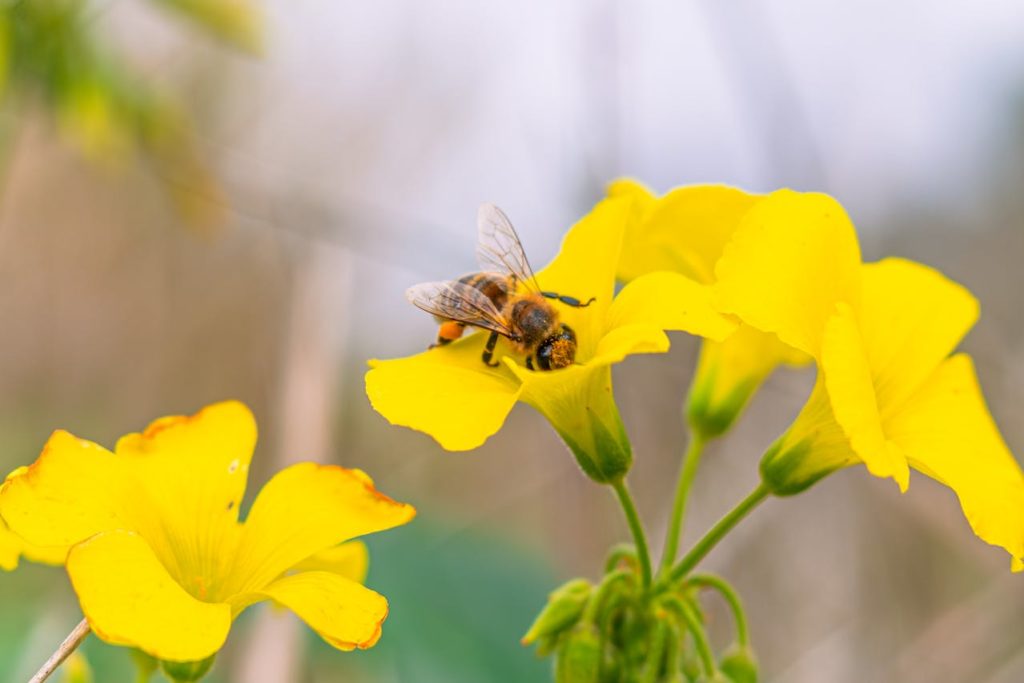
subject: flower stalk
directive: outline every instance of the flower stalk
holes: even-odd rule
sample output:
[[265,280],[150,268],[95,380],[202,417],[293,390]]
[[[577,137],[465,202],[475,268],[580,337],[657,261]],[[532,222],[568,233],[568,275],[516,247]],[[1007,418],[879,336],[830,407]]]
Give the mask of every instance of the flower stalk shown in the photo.
[[694,430],[684,456],[676,489],[675,497],[661,562],[661,574],[667,572],[675,561],[681,536],[687,501],[701,458],[706,441],[699,431]]
[[694,587],[711,589],[719,593],[728,604],[733,615],[736,631],[736,639],[739,647],[747,647],[749,643],[749,632],[746,617],[738,594],[727,582],[720,577],[711,574],[693,575],[687,580],[687,584]]
[[652,571],[649,551],[643,526],[631,495],[624,479],[619,479],[611,484],[621,505],[635,542],[641,571],[642,584],[645,589],[651,585],[652,577]]
[[709,678],[713,678],[718,672],[713,650],[709,642],[700,618],[694,609],[688,604],[679,600],[675,607],[690,633],[704,673]]
[[90,627],[86,619],[82,619],[30,680],[29,683],[41,683],[47,680],[68,657],[74,652],[90,633]]
[[770,495],[770,491],[763,483],[758,485],[755,489],[712,527],[667,575],[667,584],[671,585],[685,577],[733,528]]

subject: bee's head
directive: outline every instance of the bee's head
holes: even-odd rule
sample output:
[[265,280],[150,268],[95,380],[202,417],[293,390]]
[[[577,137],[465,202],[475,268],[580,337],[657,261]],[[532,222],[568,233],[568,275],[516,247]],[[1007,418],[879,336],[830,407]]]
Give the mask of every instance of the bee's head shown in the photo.
[[556,334],[546,338],[538,347],[536,353],[537,367],[541,370],[553,370],[567,367],[574,362],[577,348],[575,333],[566,325],[562,323],[560,331]]

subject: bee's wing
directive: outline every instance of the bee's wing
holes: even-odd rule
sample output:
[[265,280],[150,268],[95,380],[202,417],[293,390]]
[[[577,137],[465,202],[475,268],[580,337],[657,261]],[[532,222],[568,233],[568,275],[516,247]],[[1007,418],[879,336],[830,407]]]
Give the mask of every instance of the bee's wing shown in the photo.
[[406,292],[407,299],[417,307],[434,315],[492,331],[511,338],[513,333],[508,322],[491,300],[476,288],[458,281],[424,282],[409,288]]
[[539,291],[533,271],[528,261],[518,236],[507,216],[493,204],[486,203],[481,205],[478,214],[478,234],[477,257],[482,270],[486,272],[493,272],[512,276],[534,291]]

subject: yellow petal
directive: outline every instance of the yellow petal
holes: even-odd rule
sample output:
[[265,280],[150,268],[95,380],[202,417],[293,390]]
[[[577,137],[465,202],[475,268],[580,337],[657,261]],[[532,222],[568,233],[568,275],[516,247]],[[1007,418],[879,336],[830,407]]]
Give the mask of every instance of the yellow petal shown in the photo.
[[706,338],[702,346],[687,406],[688,417],[692,425],[707,437],[717,436],[728,430],[764,381],[779,364],[800,367],[812,362],[810,357],[782,343],[775,335],[756,330],[748,325],[741,325],[722,342]]
[[56,566],[63,565],[67,556],[68,548],[64,546],[38,546],[24,541],[22,548],[22,556],[29,561],[41,564]]
[[657,199],[653,192],[645,185],[639,181],[626,177],[622,177],[610,182],[607,187],[607,197],[620,198],[624,197],[633,199],[640,209],[648,209]]
[[617,196],[633,196],[642,208],[638,219],[630,221],[618,270],[619,279],[627,281],[653,271],[668,270],[681,273],[703,284],[713,283],[715,265],[739,225],[740,220],[761,197],[724,185],[698,185],[677,188],[652,201],[643,196],[646,189],[636,184],[621,181],[610,188],[609,194]]
[[881,477],[893,477],[903,492],[909,484],[909,469],[905,457],[895,445],[887,440],[882,427],[867,351],[852,309],[847,304],[839,304],[837,312],[827,323],[823,342],[821,367],[835,417],[850,440],[851,446],[873,475]]
[[4,524],[0,523],[0,569],[8,571],[14,570],[18,565],[18,561],[21,554],[22,546],[22,542],[21,538],[12,533]]
[[257,433],[255,419],[247,407],[235,400],[209,405],[192,416],[165,417],[153,422],[144,432],[129,434],[119,439],[115,452],[133,478],[136,487],[128,493],[138,510],[133,516],[136,530],[144,537],[173,576],[194,594],[204,599],[216,597],[229,569],[228,559],[237,540],[238,507],[244,493]]
[[31,543],[41,546],[69,546],[104,530],[134,527],[133,519],[125,506],[126,492],[130,490],[130,484],[114,455],[97,444],[77,438],[59,429],[51,435],[37,461],[32,465],[13,472],[0,490],[0,514],[14,532]]
[[202,602],[194,598],[175,582],[144,540],[135,533],[116,531],[100,534],[72,548],[67,558],[67,569],[85,615],[97,636],[112,644],[136,647],[157,658],[175,661],[202,660],[218,651],[225,641],[230,627],[231,611],[228,604]]
[[392,424],[412,428],[430,435],[446,450],[469,450],[477,447],[498,431],[517,400],[520,392],[519,383],[506,370],[488,368],[480,358],[487,335],[475,334],[469,338],[450,345],[405,358],[390,360],[371,360],[365,379],[367,394],[374,409]]
[[388,602],[383,596],[353,581],[331,572],[311,571],[288,576],[277,580],[259,592],[262,596],[271,599],[295,612],[328,643],[341,650],[366,649],[373,646],[380,638],[382,624],[388,613]]
[[295,565],[294,570],[299,571],[328,571],[359,583],[365,583],[369,562],[369,554],[365,543],[358,541],[350,541],[317,553]]
[[170,517],[200,519],[228,517],[232,520],[237,519],[237,507],[245,491],[247,476],[257,436],[255,419],[247,407],[236,400],[209,405],[192,416],[165,417],[151,423],[144,432],[128,434],[119,439],[115,451],[118,456],[128,460],[138,481],[159,482],[158,490],[150,491],[151,495],[161,494],[158,499],[149,501],[160,505],[162,511],[169,507]]
[[623,235],[633,201],[626,198],[613,198],[603,200],[569,230],[564,239],[559,253],[547,267],[536,274],[541,289],[575,297],[582,301],[595,297],[595,302],[585,308],[575,308],[555,303],[561,315],[561,320],[576,332],[578,341],[577,359],[584,362],[592,357],[597,344],[604,332],[605,315],[612,303],[617,265],[622,245]]
[[[648,324],[629,324],[612,329],[609,333],[603,336],[597,348],[595,356],[584,366],[573,366],[591,370],[621,362],[629,355],[644,353],[666,353],[670,346],[669,338],[660,327]],[[531,377],[537,382],[553,381],[543,377]],[[531,385],[535,393],[542,384]],[[568,379],[573,374],[566,374]],[[552,373],[541,373],[546,376]]]
[[1003,440],[987,409],[970,358],[961,354],[946,360],[909,401],[903,410],[886,421],[886,430],[907,454],[912,466],[953,489],[975,534],[987,542],[1005,548],[1019,567],[1024,554],[1024,474]]
[[815,357],[819,357],[822,333],[838,302],[847,302],[855,311],[859,309],[860,283],[860,252],[854,228],[842,207],[828,195],[780,190],[757,202],[743,217],[740,225],[716,266],[715,300],[721,311],[734,314],[760,331],[776,333],[781,341]]
[[634,324],[648,324],[667,330],[675,330],[717,340],[725,339],[738,327],[736,322],[718,313],[712,305],[710,289],[685,276],[670,272],[653,272],[641,276],[626,285],[616,297],[608,313],[608,329]]
[[244,524],[241,541],[235,561],[229,595],[258,591],[282,574],[310,556],[356,537],[394,527],[408,522],[416,513],[411,506],[397,502],[378,492],[369,478],[361,471],[301,462],[283,470],[273,477],[259,493]]
[[892,258],[862,266],[864,291],[860,320],[860,327],[869,359],[879,408],[883,415],[896,412],[954,349],[978,318],[978,302],[965,288],[949,280],[936,270],[907,260]]

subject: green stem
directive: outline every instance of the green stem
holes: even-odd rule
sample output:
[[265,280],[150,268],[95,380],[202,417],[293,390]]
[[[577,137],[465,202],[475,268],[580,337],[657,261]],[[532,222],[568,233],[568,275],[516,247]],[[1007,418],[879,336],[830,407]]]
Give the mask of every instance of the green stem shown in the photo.
[[732,612],[735,623],[738,643],[741,647],[745,647],[749,644],[748,627],[742,604],[738,595],[731,585],[718,576],[707,574],[691,576],[686,583],[693,586],[712,589],[718,592],[728,603]]
[[707,637],[702,624],[692,607],[682,602],[680,614],[693,638],[695,647],[701,660],[705,675],[709,678],[713,678],[718,672],[713,651]]
[[658,624],[654,640],[650,648],[647,658],[645,671],[641,674],[640,683],[657,683],[663,667],[662,666],[668,644],[669,630],[667,624],[663,622]]
[[756,507],[770,495],[770,491],[762,482],[753,491],[715,524],[693,547],[673,569],[667,575],[668,583],[674,583],[686,576],[718,543],[729,532]]
[[611,484],[622,507],[633,536],[636,546],[641,570],[643,585],[645,589],[650,586],[652,578],[651,562],[645,533],[633,500],[624,479],[618,479]]
[[661,573],[667,572],[675,561],[679,545],[683,524],[688,496],[694,480],[706,441],[698,431],[694,431],[684,456],[676,489],[675,497],[661,562]]
[[628,544],[618,544],[610,551],[605,563],[604,574],[612,573],[622,563],[627,563],[635,568],[638,561],[635,547]]

